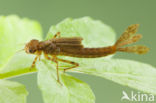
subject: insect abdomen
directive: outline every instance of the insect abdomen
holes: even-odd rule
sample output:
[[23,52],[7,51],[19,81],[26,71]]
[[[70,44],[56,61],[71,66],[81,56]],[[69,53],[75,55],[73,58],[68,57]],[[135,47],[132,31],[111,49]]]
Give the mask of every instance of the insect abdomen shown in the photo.
[[75,49],[69,50],[67,49],[62,51],[60,54],[61,55],[69,56],[73,57],[86,58],[92,58],[101,57],[113,54],[113,52],[114,54],[116,50],[115,49],[113,46],[109,46],[109,47],[95,48],[85,48],[77,49],[73,50]]

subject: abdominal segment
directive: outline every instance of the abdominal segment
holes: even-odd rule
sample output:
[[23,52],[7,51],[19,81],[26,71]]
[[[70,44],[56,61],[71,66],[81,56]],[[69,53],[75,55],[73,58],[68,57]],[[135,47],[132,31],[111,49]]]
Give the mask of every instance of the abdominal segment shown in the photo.
[[85,48],[73,49],[75,48],[71,49],[66,49],[68,48],[64,49],[61,49],[61,52],[58,54],[61,55],[68,56],[82,58],[93,58],[102,57],[113,54],[116,52],[115,48],[112,46],[108,46],[110,47],[95,48]]

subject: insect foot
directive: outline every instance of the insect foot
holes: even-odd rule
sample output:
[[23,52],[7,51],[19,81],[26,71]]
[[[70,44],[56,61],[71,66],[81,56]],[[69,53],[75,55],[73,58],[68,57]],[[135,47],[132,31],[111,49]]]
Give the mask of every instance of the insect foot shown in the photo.
[[28,69],[31,71],[34,67],[35,69],[35,65],[30,65],[32,66]]
[[58,78],[57,81],[62,87],[63,85]]

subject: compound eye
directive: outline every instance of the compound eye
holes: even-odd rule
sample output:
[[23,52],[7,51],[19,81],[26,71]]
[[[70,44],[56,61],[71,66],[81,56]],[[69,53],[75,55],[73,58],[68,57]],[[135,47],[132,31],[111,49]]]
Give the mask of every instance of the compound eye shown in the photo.
[[36,51],[31,49],[30,48],[29,53],[34,53]]

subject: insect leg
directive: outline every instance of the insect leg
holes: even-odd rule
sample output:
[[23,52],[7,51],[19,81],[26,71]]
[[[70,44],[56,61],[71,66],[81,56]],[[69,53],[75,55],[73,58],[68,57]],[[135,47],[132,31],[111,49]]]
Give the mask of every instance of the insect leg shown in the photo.
[[55,38],[59,37],[60,39],[60,32],[57,32],[54,36],[53,38]]
[[64,72],[67,70],[78,67],[80,65],[78,63],[71,61],[58,58],[57,59],[57,60],[63,62],[68,63],[74,65],[70,67],[64,69]]
[[59,73],[58,66],[58,62],[56,56],[53,56],[53,58],[51,58],[46,54],[44,54],[44,57],[47,59],[52,61],[56,63],[56,68],[57,72],[56,70],[57,74],[57,80],[60,84]]
[[55,62],[56,64],[57,76],[57,80],[60,84],[59,74],[58,63],[57,59]]
[[31,66],[30,71],[32,67],[33,68],[34,67],[36,62],[39,57],[40,59],[40,55],[37,55],[34,60]]
[[57,80],[60,84],[59,74],[58,63],[56,56],[53,56],[52,60],[56,63],[57,76]]

